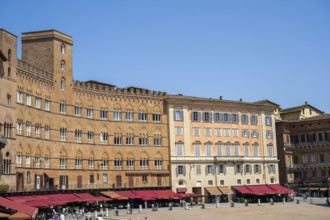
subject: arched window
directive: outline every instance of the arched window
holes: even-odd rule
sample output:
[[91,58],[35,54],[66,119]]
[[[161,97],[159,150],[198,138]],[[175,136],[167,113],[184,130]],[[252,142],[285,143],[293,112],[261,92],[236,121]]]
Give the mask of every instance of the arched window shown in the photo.
[[63,44],[61,44],[61,53],[64,54],[65,54],[65,45]]
[[61,84],[60,85],[61,91],[65,91],[65,80],[63,77],[61,80]]
[[9,48],[8,53],[8,62],[12,61],[11,60],[11,50]]
[[6,100],[6,104],[7,106],[11,106],[11,95],[7,94]]
[[65,61],[63,59],[61,62],[61,70],[64,71],[65,69]]

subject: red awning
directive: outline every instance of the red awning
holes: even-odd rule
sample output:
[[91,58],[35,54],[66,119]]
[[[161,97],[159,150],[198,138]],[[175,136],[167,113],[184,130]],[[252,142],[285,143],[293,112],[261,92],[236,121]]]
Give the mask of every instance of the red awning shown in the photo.
[[43,202],[40,200],[37,200],[33,201],[29,201],[21,204],[23,204],[29,206],[35,207],[38,208],[48,208],[49,206],[47,203]]
[[157,198],[160,199],[172,199],[177,198],[176,193],[175,193],[171,190],[156,190]]
[[81,201],[83,200],[78,197],[72,194],[51,194],[47,196],[51,199],[59,200],[62,201],[66,203],[79,202],[83,202]]
[[187,192],[187,188],[176,188],[177,193],[183,193]]
[[97,200],[100,201],[112,201],[113,199],[102,196],[100,196],[95,198],[99,199]]
[[9,200],[17,202],[22,203],[26,202],[26,200],[19,196],[9,196],[11,197],[6,197],[6,199],[10,199]]
[[278,184],[272,184],[270,185],[266,185],[270,188],[276,192],[276,194],[294,194],[294,191],[291,190]]
[[0,206],[4,207],[5,208],[9,208],[13,210],[19,211],[29,215],[30,216],[34,219],[36,217],[38,210],[37,208],[29,206],[24,205],[20,203],[12,201],[8,199],[1,197],[0,198]]
[[136,195],[134,195],[132,191],[115,191],[118,195],[131,199],[135,199],[142,198]]
[[253,192],[254,192],[255,195],[271,195],[278,194],[274,190],[270,188],[265,185],[252,185],[254,186],[247,185],[249,186],[244,186],[247,188]]
[[99,201],[98,200],[98,199],[92,195],[88,193],[80,193],[78,194],[73,194],[78,197],[82,200],[82,201],[91,203]]
[[249,194],[254,195],[255,193],[249,189],[244,186],[234,186],[235,191],[236,190],[242,194]]

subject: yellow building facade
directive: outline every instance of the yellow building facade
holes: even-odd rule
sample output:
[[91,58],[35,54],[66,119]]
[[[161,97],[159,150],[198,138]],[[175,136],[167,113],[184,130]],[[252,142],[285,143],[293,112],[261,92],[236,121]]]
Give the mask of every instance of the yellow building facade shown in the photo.
[[167,96],[166,100],[168,111],[169,122],[170,152],[172,189],[177,192],[187,192],[205,195],[207,200],[210,196],[226,194],[230,197],[232,186],[270,184],[279,182],[278,167],[275,133],[274,106],[260,102],[256,103],[251,103],[240,101],[230,101],[219,99],[206,99],[194,97],[182,96]]

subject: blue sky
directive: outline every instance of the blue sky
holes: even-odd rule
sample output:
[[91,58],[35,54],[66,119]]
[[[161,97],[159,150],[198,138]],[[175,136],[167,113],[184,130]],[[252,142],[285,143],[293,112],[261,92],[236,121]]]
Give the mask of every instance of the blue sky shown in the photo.
[[0,0],[1,7],[0,20],[0,27],[20,37],[22,32],[55,29],[72,36],[74,40],[73,63],[74,78],[83,81],[92,79],[112,84],[119,87],[134,86],[175,94],[181,93],[185,95],[217,98],[222,95],[224,99],[235,100],[253,101],[268,99],[277,103],[283,108],[300,105],[307,101],[314,106],[330,114],[330,1],[324,0],[271,0],[267,1],[261,0],[199,0],[167,0],[147,1],[143,0],[91,1],[36,1]]

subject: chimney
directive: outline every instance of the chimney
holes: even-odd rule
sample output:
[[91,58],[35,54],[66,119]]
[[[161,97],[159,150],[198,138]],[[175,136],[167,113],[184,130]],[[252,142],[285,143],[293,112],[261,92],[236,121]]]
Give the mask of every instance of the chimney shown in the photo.
[[222,96],[220,96],[219,99],[222,100]]

